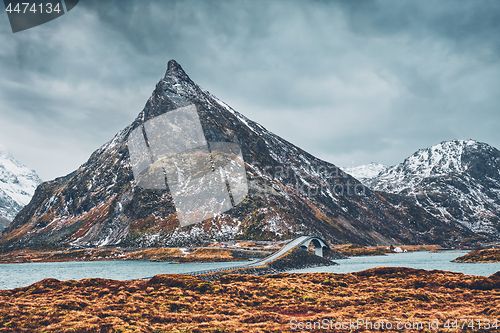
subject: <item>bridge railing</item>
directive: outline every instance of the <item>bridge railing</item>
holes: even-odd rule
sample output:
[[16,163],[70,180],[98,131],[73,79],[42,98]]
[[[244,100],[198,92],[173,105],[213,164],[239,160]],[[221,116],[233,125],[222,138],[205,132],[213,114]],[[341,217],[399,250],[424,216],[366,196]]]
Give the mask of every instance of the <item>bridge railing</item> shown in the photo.
[[228,271],[245,268],[249,268],[249,267],[248,263],[247,265],[243,265],[230,267],[226,267],[214,269],[205,270],[197,271],[186,273],[186,274],[195,276],[209,274],[224,271]]

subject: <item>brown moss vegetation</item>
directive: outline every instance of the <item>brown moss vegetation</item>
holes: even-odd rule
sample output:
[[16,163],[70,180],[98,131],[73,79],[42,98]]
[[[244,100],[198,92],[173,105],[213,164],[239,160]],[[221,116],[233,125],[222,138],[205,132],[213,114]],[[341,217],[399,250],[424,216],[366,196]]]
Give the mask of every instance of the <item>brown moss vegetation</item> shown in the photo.
[[360,245],[354,244],[348,246],[336,248],[337,251],[349,257],[360,256],[365,256],[384,255],[388,253],[393,253],[393,251],[384,247],[365,247]]
[[483,249],[485,250],[472,251],[463,256],[457,258],[453,260],[453,262],[472,263],[478,262],[487,263],[495,263],[500,262],[500,249]]
[[[394,251],[386,246],[371,247],[363,246],[356,244],[348,244],[346,245],[334,246],[335,250],[349,257],[364,256],[385,255],[389,253],[394,253]],[[442,248],[438,245],[398,245],[401,249],[406,250],[409,252],[422,251],[436,251]]]
[[290,321],[294,319],[302,321],[343,320],[362,318],[374,321],[382,319],[386,321],[426,321],[437,318],[442,324],[448,319],[500,319],[500,272],[488,277],[467,276],[459,273],[417,270],[406,268],[377,268],[353,274],[312,273],[308,274],[283,274],[268,276],[226,275],[213,282],[205,282],[196,277],[184,275],[158,275],[149,280],[119,281],[96,279],[62,282],[52,279],[47,279],[27,287],[0,292],[0,332],[290,332]]
[[[163,261],[188,262],[218,262],[241,261],[245,260],[240,251],[228,249],[206,248],[197,248],[189,249],[186,254],[177,248],[161,248],[157,249],[149,249],[128,253],[126,259],[142,260]],[[260,258],[269,254],[267,253],[248,251],[246,258]]]

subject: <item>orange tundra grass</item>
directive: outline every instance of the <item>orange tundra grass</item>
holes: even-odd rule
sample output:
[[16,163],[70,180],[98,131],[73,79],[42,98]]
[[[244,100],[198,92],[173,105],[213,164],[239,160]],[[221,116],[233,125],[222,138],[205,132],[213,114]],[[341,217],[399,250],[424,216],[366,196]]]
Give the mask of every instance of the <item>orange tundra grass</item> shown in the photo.
[[149,280],[119,281],[99,279],[88,279],[62,282],[52,279],[46,279],[28,287],[11,290],[0,291],[0,332],[230,332],[292,332],[290,323],[336,320],[362,319],[372,321],[408,322],[438,320],[442,326],[449,319],[500,319],[500,272],[488,277],[470,276],[452,272],[418,270],[406,268],[376,268],[352,274],[311,273],[305,274],[282,274],[269,276],[227,275],[214,282],[206,282],[197,277],[185,275],[158,275]]

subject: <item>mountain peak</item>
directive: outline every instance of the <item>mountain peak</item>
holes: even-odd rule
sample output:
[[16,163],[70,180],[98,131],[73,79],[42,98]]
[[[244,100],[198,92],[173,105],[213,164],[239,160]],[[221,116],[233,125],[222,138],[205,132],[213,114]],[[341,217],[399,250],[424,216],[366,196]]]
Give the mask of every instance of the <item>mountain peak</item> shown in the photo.
[[462,149],[468,146],[472,146],[480,144],[480,142],[471,139],[467,140],[460,140],[454,139],[456,140],[447,141],[443,141],[438,144],[428,148],[422,149],[420,150],[426,150],[447,149],[453,149],[462,148]]
[[166,76],[170,74],[174,74],[186,75],[185,71],[183,69],[179,63],[178,63],[173,59],[169,61],[167,65],[167,69]]
[[137,121],[142,122],[149,120],[166,112],[192,104],[197,101],[203,100],[207,97],[203,90],[194,82],[190,78],[183,69],[176,61],[172,59],[168,62],[166,74],[157,84],[153,94],[143,110],[138,116]]
[[179,63],[172,59],[168,62],[167,66],[167,70],[164,77],[160,82],[168,86],[167,90],[172,88],[175,90],[174,95],[182,95],[182,92],[178,90],[193,90],[191,89],[200,90],[196,83],[193,82],[183,69]]
[[403,163],[388,168],[365,183],[374,190],[398,194],[402,194],[415,197],[417,204],[437,218],[461,223],[472,231],[490,234],[496,236],[500,227],[498,220],[500,209],[500,175],[498,171],[500,167],[500,151],[485,143],[470,139],[445,141],[431,147],[419,150],[409,157]]
[[341,169],[357,179],[363,183],[367,182],[374,178],[382,172],[388,168],[387,166],[379,163],[372,162],[368,164],[355,167],[346,167]]

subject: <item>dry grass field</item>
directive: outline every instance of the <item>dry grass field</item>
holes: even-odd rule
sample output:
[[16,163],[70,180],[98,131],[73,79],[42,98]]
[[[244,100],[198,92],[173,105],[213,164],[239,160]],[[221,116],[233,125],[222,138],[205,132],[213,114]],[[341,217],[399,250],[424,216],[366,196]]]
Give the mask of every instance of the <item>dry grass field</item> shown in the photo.
[[[407,325],[405,332],[446,332],[445,323],[462,325],[462,320],[474,321],[468,331],[496,331],[493,327],[495,320],[500,320],[500,272],[488,277],[469,276],[458,273],[418,270],[406,268],[377,268],[352,274],[311,273],[305,274],[281,274],[268,276],[226,275],[213,282],[206,282],[196,277],[185,275],[158,275],[149,280],[120,281],[97,279],[64,282],[48,279],[24,288],[0,291],[0,332],[222,332],[294,332],[298,331],[319,332],[331,331],[342,332],[371,332],[383,325],[386,332],[399,331],[396,325]],[[429,320],[439,328],[429,327]],[[320,325],[333,330],[319,329]],[[490,327],[485,329],[488,319]],[[389,322],[393,329],[388,329]]]

